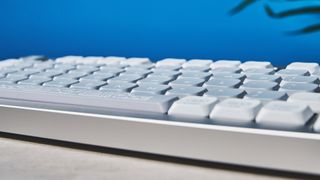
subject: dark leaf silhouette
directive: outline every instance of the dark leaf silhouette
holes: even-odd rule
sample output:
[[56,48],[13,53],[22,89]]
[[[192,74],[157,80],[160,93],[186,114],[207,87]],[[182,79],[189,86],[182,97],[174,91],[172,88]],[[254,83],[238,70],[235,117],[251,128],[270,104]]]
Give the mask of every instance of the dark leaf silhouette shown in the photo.
[[299,30],[287,32],[288,35],[299,35],[309,33],[316,32],[320,31],[320,24],[314,24],[316,25],[311,25],[307,27],[303,28]]
[[253,3],[257,1],[258,0],[243,0],[240,4],[233,8],[229,13],[230,15],[234,15],[239,13],[245,9],[245,8],[249,6]]
[[304,7],[296,9],[291,10],[283,11],[279,13],[274,13],[274,12],[269,5],[265,5],[265,10],[267,14],[271,17],[276,18],[283,18],[291,16],[301,15],[312,14],[320,14],[320,7]]
[[[315,15],[320,14],[320,6],[309,6],[286,10],[279,12],[274,12],[272,8],[268,5],[267,0],[264,6],[264,9],[267,15],[272,18],[284,18],[302,15]],[[299,30],[291,31],[286,34],[294,35],[305,34],[311,33],[320,32],[320,23],[316,24],[310,25]],[[231,15],[235,15],[241,12],[251,5],[260,0],[242,0],[239,4],[232,9],[230,10],[229,14]],[[301,1],[308,2],[317,1],[315,0],[268,0],[271,2],[286,2],[288,3]]]

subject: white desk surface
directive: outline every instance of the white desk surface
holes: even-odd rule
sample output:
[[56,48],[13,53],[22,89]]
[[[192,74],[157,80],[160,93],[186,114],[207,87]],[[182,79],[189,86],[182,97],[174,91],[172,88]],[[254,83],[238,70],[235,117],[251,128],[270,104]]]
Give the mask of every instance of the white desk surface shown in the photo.
[[210,167],[201,167],[193,165],[187,165],[170,162],[166,162],[112,154],[89,151],[64,147],[17,140],[0,137],[0,179],[7,180],[14,180],[18,179],[29,180],[47,179],[58,180],[85,180],[106,179],[110,180],[127,179],[155,179],[166,180],[177,179],[182,180],[193,179],[195,180],[230,179],[258,180],[263,179],[284,179],[283,177],[279,177],[262,174],[256,174],[248,172],[234,171],[221,168],[217,169]]

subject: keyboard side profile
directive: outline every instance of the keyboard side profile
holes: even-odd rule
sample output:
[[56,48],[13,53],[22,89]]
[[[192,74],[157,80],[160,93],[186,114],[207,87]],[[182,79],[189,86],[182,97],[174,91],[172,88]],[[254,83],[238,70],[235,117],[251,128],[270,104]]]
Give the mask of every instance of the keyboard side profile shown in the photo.
[[0,94],[0,131],[10,133],[88,144],[141,152],[208,161],[304,173],[319,174],[320,160],[318,153],[320,149],[319,88],[319,66],[315,63],[293,63],[284,69],[277,69],[267,62],[251,62],[198,60],[166,59],[153,64],[146,58],[92,57],[63,57],[54,61],[16,60],[3,61],[1,67]]

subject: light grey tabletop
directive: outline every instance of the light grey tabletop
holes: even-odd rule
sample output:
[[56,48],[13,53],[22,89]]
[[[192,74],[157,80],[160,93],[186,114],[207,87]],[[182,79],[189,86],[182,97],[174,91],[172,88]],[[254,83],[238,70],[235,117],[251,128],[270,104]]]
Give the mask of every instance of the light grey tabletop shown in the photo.
[[270,174],[256,174],[253,172],[246,172],[236,171],[220,168],[204,167],[171,162],[167,162],[112,154],[83,150],[31,142],[0,137],[0,179],[9,180],[21,179],[25,180],[52,179],[84,180],[107,179],[115,180],[120,179],[159,179],[163,180],[170,179],[193,179],[197,180],[208,179],[246,179],[285,179],[282,177],[277,177]]

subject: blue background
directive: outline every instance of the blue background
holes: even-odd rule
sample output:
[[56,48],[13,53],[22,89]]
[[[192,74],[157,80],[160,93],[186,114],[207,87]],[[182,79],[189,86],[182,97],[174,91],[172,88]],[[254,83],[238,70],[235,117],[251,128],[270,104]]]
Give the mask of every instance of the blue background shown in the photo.
[[50,1],[38,0],[0,0],[0,59],[24,56],[34,54],[42,54],[51,57],[67,55],[101,55],[106,56],[111,55],[131,57],[132,56],[149,57],[155,60],[167,57],[256,60],[266,60],[271,61],[276,65],[284,65],[291,61],[320,61],[320,32],[305,35],[291,36],[286,35],[285,31],[298,29],[311,24],[320,23],[320,16],[312,15],[281,19],[272,19],[267,16],[263,8],[263,4],[268,4],[277,11],[308,5],[320,5],[319,1],[289,2],[274,2],[261,0],[235,16],[228,15],[229,10],[236,6],[241,0],[196,0],[192,1],[184,0],[88,0],[54,0]]

